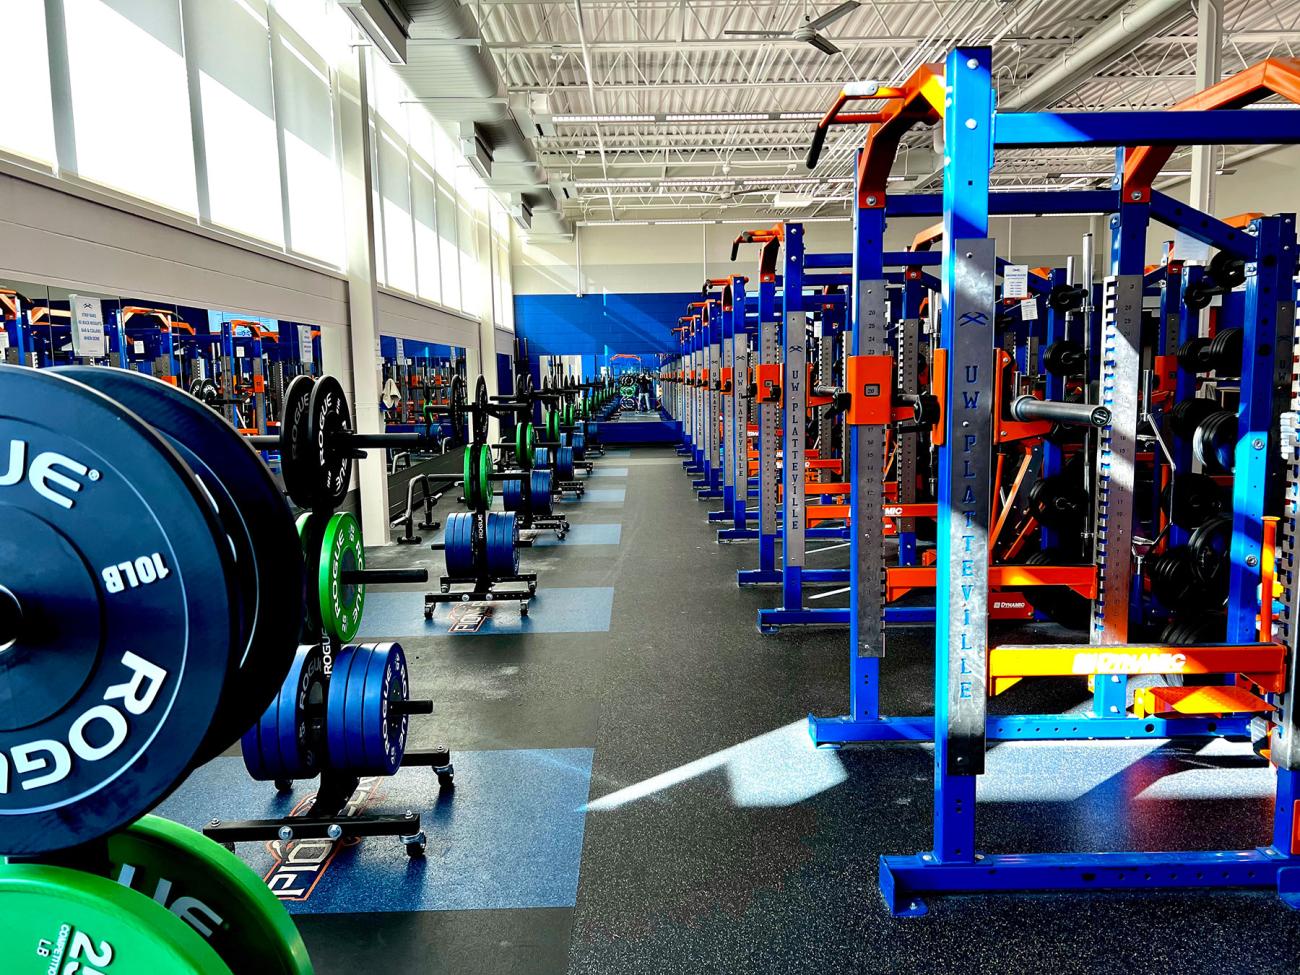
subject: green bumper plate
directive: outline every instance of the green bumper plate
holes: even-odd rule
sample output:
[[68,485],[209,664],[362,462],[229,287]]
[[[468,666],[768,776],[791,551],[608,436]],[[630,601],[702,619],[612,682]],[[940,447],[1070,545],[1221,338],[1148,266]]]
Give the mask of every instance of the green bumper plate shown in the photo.
[[325,633],[342,643],[350,642],[358,631],[364,607],[365,597],[365,584],[344,584],[343,579],[344,572],[365,569],[365,556],[360,525],[350,512],[338,512],[331,516],[326,525],[320,551],[317,581],[322,626]]
[[63,867],[9,863],[0,867],[0,969],[8,975],[46,975],[51,972],[114,975],[231,975],[232,970],[212,947],[173,910],[187,908],[178,892],[160,891],[161,904],[151,897],[123,887],[108,878]]
[[281,902],[243,861],[200,833],[166,819],[149,815],[107,839],[114,880],[152,899],[158,890],[168,890],[173,911],[182,903],[187,906],[177,914],[202,936],[233,972],[257,972],[269,975],[311,975],[313,968],[298,930]]

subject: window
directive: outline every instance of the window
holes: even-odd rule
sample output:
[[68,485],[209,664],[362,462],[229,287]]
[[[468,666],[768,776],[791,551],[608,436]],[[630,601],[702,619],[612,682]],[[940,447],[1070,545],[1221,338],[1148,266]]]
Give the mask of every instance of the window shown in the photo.
[[197,214],[197,197],[187,78],[183,55],[180,6],[173,0],[64,0],[68,75],[76,147],[75,171],[82,177],[185,213]]
[[461,307],[460,258],[457,197],[454,181],[459,160],[455,144],[440,126],[434,126],[434,136],[436,155],[436,216],[441,266],[442,302],[449,307],[457,308]]
[[284,215],[282,207],[278,145],[273,96],[268,15],[265,0],[187,0],[184,7],[186,52],[194,107],[202,130],[202,168],[206,175],[207,220],[280,246],[284,244]]
[[[339,167],[335,151],[335,132],[332,87],[328,63],[294,27],[304,19],[302,8],[323,6],[306,0],[276,0],[272,22],[272,62],[276,117],[283,145],[283,168],[288,200],[288,248],[341,267],[344,263],[344,235]],[[323,11],[317,15],[322,22],[326,20]],[[315,20],[306,17],[310,27]]]
[[38,0],[8,0],[0,5],[0,35],[5,41],[5,69],[8,82],[0,86],[0,148],[53,166],[56,156],[51,99],[49,63],[44,4]]
[[417,290],[415,249],[404,100],[411,99],[409,89],[372,48],[368,53],[370,95],[375,128],[374,151],[377,203],[381,218],[382,234],[377,234],[377,242],[382,237],[384,258],[382,279],[390,287],[414,294]]
[[474,208],[482,196],[482,183],[472,169],[462,162],[455,173],[456,179],[459,249],[461,280],[461,297],[459,306],[466,314],[477,315],[483,310],[481,271],[477,245],[478,216]]

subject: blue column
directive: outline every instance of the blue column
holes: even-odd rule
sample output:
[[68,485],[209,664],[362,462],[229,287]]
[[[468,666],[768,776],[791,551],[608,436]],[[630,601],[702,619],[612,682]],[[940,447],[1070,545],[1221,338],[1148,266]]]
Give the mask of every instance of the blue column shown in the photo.
[[974,857],[976,776],[983,771],[988,640],[987,538],[992,484],[992,370],[994,330],[994,257],[988,235],[989,174],[993,160],[993,102],[989,48],[956,48],[946,59],[945,163],[944,172],[943,312],[940,345],[948,354],[948,403],[944,446],[939,450],[935,656],[935,754],[934,856],[941,862],[972,862]]
[[[1257,248],[1254,262],[1247,265],[1246,302],[1243,323],[1243,360],[1240,376],[1240,403],[1233,486],[1233,530],[1230,563],[1227,641],[1253,642],[1257,637],[1256,620],[1263,518],[1270,465],[1276,465],[1276,446],[1269,441],[1275,418],[1275,384],[1283,377],[1289,387],[1292,351],[1288,342],[1283,376],[1275,375],[1279,304],[1291,301],[1296,245],[1294,218],[1288,215],[1261,218],[1252,222]],[[1265,595],[1266,606],[1272,597]]]

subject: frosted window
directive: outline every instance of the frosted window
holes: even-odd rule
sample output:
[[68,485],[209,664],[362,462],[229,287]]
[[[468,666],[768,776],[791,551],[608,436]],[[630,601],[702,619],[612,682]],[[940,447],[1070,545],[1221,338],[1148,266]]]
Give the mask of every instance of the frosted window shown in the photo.
[[0,148],[52,165],[56,157],[53,124],[44,4],[39,0],[3,0],[0,4],[0,37],[4,38],[6,83],[0,85]]
[[[344,257],[342,199],[338,164],[335,153],[333,102],[328,64],[286,21],[272,18],[272,60],[275,100],[275,114],[282,133],[289,216],[288,247],[296,251],[342,267]],[[297,0],[290,7],[319,5]],[[284,3],[275,3],[276,13],[283,13]]]
[[440,281],[439,246],[436,216],[436,197],[435,178],[431,170],[419,158],[413,158],[411,168],[411,195],[414,219],[418,293],[423,298],[434,301],[442,301]]
[[185,0],[186,55],[198,85],[210,221],[282,246],[284,230],[277,137],[275,126],[267,12],[265,0]]
[[406,148],[391,135],[386,126],[381,123],[378,141],[379,183],[384,222],[384,241],[389,285],[411,293],[416,292],[414,239],[410,200],[410,186]]
[[176,0],[65,0],[66,41],[76,147],[76,171],[80,176],[186,213],[197,214],[197,198],[186,70],[182,54],[180,9]]
[[347,54],[348,45],[355,33],[349,17],[330,0],[270,0],[276,13],[305,46],[316,52],[330,63],[337,63]]
[[460,308],[468,314],[477,315],[483,308],[482,284],[477,251],[477,227],[473,207],[477,197],[476,184],[482,186],[477,175],[464,163],[456,170],[456,188],[458,195],[458,230],[460,257],[461,283]]
[[442,303],[450,307],[459,308],[461,300],[460,275],[460,254],[458,243],[457,201],[453,190],[440,174],[437,180],[437,225],[440,248],[442,295]]

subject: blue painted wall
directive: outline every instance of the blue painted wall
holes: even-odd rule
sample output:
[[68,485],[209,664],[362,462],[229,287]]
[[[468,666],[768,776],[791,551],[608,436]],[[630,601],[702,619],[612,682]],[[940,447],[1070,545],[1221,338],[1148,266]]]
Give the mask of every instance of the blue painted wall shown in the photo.
[[699,299],[698,293],[623,293],[619,294],[592,294],[579,298],[571,294],[523,294],[514,296],[516,332],[528,340],[530,358],[542,355],[570,355],[601,356],[618,353],[649,354],[672,351],[677,347],[671,330],[686,311],[688,303]]

